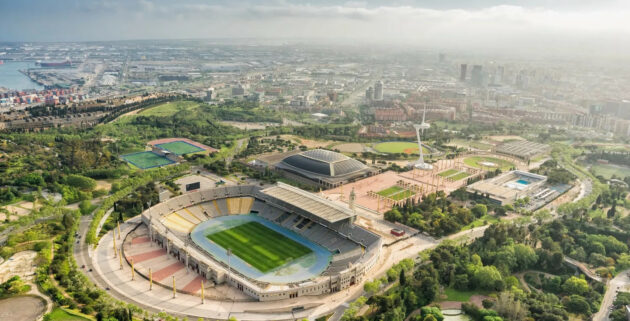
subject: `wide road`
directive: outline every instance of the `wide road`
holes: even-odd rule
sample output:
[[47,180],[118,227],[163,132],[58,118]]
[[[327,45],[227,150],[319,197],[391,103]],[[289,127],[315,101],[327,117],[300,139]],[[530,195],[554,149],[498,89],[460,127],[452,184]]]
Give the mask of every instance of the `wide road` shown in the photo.
[[628,277],[628,273],[630,273],[630,269],[622,271],[614,278],[608,282],[608,286],[601,303],[599,311],[593,315],[592,321],[609,321],[609,316],[610,308],[612,305],[618,291],[626,291],[630,285],[630,277]]

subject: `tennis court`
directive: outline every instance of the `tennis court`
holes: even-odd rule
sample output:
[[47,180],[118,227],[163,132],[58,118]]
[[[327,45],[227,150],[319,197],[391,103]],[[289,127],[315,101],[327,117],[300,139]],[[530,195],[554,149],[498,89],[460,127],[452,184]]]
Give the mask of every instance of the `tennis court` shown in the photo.
[[141,169],[146,169],[168,165],[174,163],[173,161],[149,151],[145,151],[124,155],[123,154],[122,159],[135,166]]
[[178,156],[193,153],[204,151],[204,149],[184,141],[172,141],[174,142],[169,142],[155,145],[155,146],[168,151]]

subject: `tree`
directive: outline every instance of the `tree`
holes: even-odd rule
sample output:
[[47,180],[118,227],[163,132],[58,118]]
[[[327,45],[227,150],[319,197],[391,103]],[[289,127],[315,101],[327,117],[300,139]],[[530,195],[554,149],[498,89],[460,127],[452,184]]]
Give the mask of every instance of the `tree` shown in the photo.
[[484,217],[483,216],[487,215],[487,206],[483,204],[477,204],[471,209],[472,215],[473,213],[476,218]]
[[94,179],[87,177],[79,175],[73,174],[74,175],[69,175],[66,179],[66,183],[70,186],[78,188],[84,191],[89,191],[93,190],[96,186],[96,182]]
[[444,320],[444,317],[439,307],[432,307],[424,306],[426,307],[422,307],[420,313],[422,321],[427,320],[427,317],[432,316],[433,316],[433,320],[440,321]]
[[403,269],[401,269],[399,276],[399,282],[400,286],[405,286],[407,282],[406,281],[405,270]]
[[66,212],[63,217],[63,220],[62,220],[64,227],[68,230],[69,230],[74,226],[75,220],[74,216],[72,212]]
[[499,272],[495,266],[483,266],[478,269],[474,274],[473,278],[474,282],[479,288],[487,290],[502,290],[502,288],[497,288],[497,286],[502,279],[501,273]]
[[528,312],[527,308],[516,298],[512,292],[501,292],[498,297],[496,302],[494,306],[496,311],[503,317],[508,320],[518,321],[523,320],[526,316]]
[[585,298],[579,295],[570,295],[564,302],[564,306],[566,307],[567,311],[572,313],[581,314],[588,316],[591,314],[591,309],[590,305]]
[[570,295],[573,294],[581,295],[587,292],[589,289],[588,283],[583,279],[578,278],[574,276],[573,276],[566,280],[562,286],[562,290],[566,293]]

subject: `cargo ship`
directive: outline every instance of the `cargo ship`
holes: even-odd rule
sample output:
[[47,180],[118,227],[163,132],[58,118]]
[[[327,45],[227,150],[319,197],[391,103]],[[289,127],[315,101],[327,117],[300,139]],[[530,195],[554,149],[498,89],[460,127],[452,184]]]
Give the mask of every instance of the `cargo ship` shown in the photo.
[[43,62],[39,61],[37,64],[41,67],[46,68],[68,67],[72,67],[72,63],[70,59],[66,59],[65,61],[57,62]]

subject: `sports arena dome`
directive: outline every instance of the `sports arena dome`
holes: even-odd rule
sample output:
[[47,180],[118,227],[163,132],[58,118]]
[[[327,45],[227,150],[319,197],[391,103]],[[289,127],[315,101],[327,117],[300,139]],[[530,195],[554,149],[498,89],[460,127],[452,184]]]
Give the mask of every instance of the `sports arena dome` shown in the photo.
[[322,185],[329,187],[334,187],[369,175],[374,171],[364,164],[352,158],[336,152],[320,149],[314,149],[286,157],[276,165],[276,169],[281,170],[307,178]]

